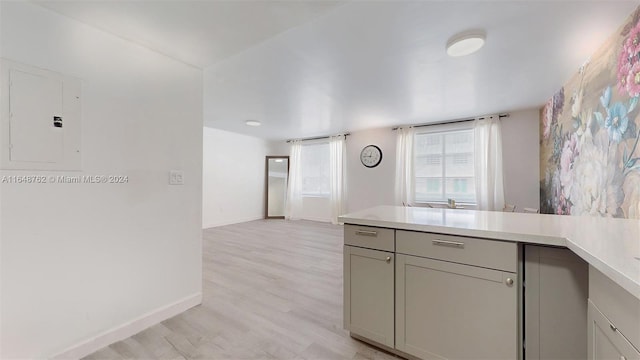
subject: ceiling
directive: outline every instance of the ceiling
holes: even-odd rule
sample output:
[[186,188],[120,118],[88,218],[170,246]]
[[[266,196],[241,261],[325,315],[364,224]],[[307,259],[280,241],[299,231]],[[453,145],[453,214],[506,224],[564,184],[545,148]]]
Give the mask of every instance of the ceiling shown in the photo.
[[309,21],[327,11],[343,4],[345,0],[333,1],[225,0],[172,0],[131,0],[56,0],[54,1],[33,1],[39,5],[155,50],[159,52],[192,65],[202,68],[242,51],[277,34]]
[[[309,1],[208,1],[203,2],[159,1],[37,2],[44,6],[204,69],[204,122],[206,126],[272,139],[308,137],[403,124],[423,123],[538,107],[568,80],[577,69],[618,27],[640,2],[633,1],[357,1],[345,2]],[[456,33],[477,28],[486,30],[487,44],[477,53],[461,58],[449,58],[444,51],[447,40]],[[262,127],[249,127],[244,124],[249,119],[262,121]]]

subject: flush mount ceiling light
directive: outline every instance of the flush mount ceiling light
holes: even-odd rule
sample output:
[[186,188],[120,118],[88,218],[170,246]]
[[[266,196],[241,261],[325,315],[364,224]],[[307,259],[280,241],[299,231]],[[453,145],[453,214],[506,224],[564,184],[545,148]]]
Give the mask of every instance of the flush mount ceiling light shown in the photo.
[[248,120],[244,123],[248,126],[251,126],[256,127],[261,125],[261,123],[259,121],[255,120]]
[[454,36],[447,42],[447,54],[453,57],[457,57],[469,55],[479,50],[484,45],[486,37],[485,31],[480,30],[474,30],[461,33]]

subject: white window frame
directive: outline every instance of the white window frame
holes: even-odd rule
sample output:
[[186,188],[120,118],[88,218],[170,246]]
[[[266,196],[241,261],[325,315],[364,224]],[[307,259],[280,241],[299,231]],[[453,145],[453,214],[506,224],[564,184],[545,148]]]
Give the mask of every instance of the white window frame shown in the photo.
[[[412,185],[413,202],[417,204],[434,204],[438,205],[447,204],[447,199],[435,200],[418,200],[416,196],[416,181],[417,177],[415,173],[415,161],[417,156],[415,151],[416,141],[416,136],[424,134],[444,134],[465,131],[470,131],[474,138],[473,151],[474,175],[475,177],[475,137],[473,125],[473,121],[468,121],[468,122],[452,124],[446,124],[427,126],[415,129],[413,143],[414,150],[412,149],[413,155],[411,160],[412,172],[411,187]],[[441,152],[442,164],[442,197],[446,196],[446,157],[445,146],[443,143]],[[460,201],[456,200],[456,203],[459,204],[471,206],[475,206],[477,202],[477,196],[474,189],[474,201]]]

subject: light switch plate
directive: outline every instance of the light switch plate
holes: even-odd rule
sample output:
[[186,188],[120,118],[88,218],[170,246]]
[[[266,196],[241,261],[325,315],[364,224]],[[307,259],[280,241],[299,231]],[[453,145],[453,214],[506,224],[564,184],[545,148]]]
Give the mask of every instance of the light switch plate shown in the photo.
[[172,185],[184,185],[184,174],[182,170],[171,170],[169,174],[169,184]]

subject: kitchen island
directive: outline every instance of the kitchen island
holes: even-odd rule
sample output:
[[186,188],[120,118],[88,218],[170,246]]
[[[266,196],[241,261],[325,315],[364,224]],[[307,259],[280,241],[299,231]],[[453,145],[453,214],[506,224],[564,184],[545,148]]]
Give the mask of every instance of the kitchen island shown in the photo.
[[[593,360],[615,355],[617,359],[640,359],[640,221],[632,220],[430,208],[380,206],[339,217],[345,225],[345,327],[356,337],[408,357],[427,358],[491,357],[496,358],[523,358],[526,338],[523,310],[525,295],[525,252],[532,253],[568,249],[585,262],[584,270],[559,269],[557,274],[570,273],[565,282],[554,284],[555,288],[532,289],[546,296],[536,298],[547,312],[567,308],[567,301],[575,301],[576,308],[584,308],[584,318],[588,317],[587,350],[574,340],[564,347],[577,347]],[[583,288],[576,279],[583,275],[589,282],[589,300],[573,293],[562,293],[564,288]],[[582,312],[577,311],[567,324],[556,323],[556,330],[587,323],[580,320]],[[539,322],[535,331],[544,334],[549,323]],[[554,269],[574,261],[557,261]],[[556,300],[548,290],[559,290]],[[531,352],[527,351],[527,359],[537,357]],[[572,349],[557,349],[557,353]]]

